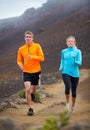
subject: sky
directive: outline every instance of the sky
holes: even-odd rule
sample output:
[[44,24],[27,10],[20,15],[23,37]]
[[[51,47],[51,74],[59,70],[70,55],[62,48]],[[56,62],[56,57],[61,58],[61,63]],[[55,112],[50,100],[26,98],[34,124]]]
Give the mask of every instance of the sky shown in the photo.
[[14,17],[22,15],[25,11],[26,9],[34,7],[35,8],[41,7],[43,3],[46,3],[48,1],[46,0],[0,0],[0,19],[2,19]]

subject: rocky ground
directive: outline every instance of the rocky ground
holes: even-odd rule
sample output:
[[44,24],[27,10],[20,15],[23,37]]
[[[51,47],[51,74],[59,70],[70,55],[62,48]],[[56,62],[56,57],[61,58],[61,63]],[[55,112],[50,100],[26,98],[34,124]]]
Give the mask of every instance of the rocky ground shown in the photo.
[[[65,102],[64,89],[64,85],[62,81],[61,82],[54,84],[45,86],[41,86],[42,88],[38,91],[42,91],[40,92],[44,94],[43,95],[41,99],[41,103],[33,103],[34,111],[35,111],[35,115],[33,116],[27,116],[28,104],[27,106],[26,102],[19,104],[12,104],[13,107],[11,108],[6,109],[0,112],[0,129],[4,127],[2,127],[3,125],[2,120],[14,119],[14,122],[21,128],[20,126],[22,126],[23,129],[21,130],[27,130],[31,128],[35,128],[39,127],[44,124],[45,121],[48,116],[51,115],[58,116],[59,113],[64,111],[65,109]],[[89,122],[90,124],[90,95],[89,91],[90,83],[90,70],[88,69],[84,69],[80,71],[81,76],[79,85],[78,86],[76,108],[75,113],[70,113],[70,125],[74,123],[83,122],[85,123]],[[88,127],[89,129],[90,127],[90,126]],[[1,129],[4,130],[6,129]],[[5,126],[5,123],[4,124]],[[7,128],[7,125],[6,126]]]

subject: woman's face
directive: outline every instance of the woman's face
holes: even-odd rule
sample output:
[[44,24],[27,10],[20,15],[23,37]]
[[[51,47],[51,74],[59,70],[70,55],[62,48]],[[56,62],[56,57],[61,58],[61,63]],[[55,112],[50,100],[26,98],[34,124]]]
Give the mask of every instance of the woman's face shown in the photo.
[[68,38],[66,42],[66,43],[68,47],[72,47],[75,46],[75,39],[73,38]]

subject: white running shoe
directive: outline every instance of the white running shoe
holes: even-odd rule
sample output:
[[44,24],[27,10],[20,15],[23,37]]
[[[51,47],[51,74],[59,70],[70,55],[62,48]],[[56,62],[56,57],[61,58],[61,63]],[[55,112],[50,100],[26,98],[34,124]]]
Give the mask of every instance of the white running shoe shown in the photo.
[[65,109],[69,111],[70,111],[70,104],[68,103],[66,103]]
[[75,108],[73,107],[71,107],[71,112],[74,113],[75,112]]

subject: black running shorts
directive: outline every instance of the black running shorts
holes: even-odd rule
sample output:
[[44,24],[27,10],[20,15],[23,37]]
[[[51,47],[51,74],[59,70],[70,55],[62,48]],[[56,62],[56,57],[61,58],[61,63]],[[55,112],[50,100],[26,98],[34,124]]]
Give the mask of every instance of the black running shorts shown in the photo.
[[29,81],[30,81],[32,85],[38,85],[39,79],[39,74],[42,72],[31,73],[23,72],[23,78],[24,82]]

